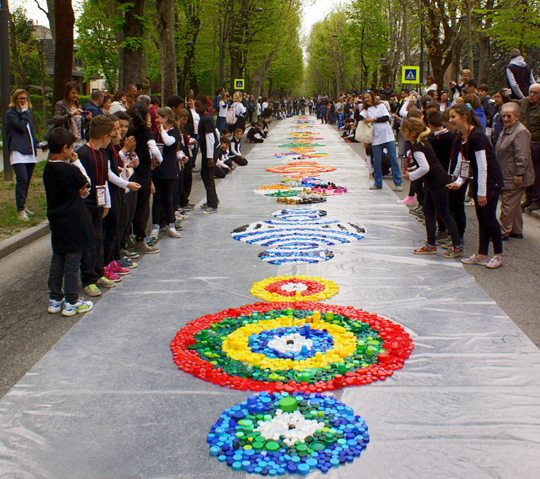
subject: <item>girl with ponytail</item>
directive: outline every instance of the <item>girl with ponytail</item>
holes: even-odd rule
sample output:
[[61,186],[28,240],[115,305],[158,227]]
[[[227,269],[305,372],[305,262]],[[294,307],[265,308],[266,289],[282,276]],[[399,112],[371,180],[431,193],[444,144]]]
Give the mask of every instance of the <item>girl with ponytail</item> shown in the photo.
[[[497,205],[503,181],[501,169],[496,157],[492,146],[483,131],[479,120],[469,104],[456,104],[449,109],[449,125],[457,134],[453,147],[452,164],[457,164],[453,173],[454,181],[447,187],[453,190],[457,190],[463,187],[469,179],[470,188],[475,204],[476,213],[479,225],[479,242],[478,253],[462,260],[463,264],[484,265],[492,270],[502,266],[502,237],[501,228],[496,216]],[[493,242],[494,256],[488,259],[489,242]]]
[[427,138],[431,132],[420,118],[406,118],[401,125],[401,131],[405,139],[411,143],[411,149],[409,153],[417,168],[405,171],[403,177],[413,181],[424,178],[424,212],[427,240],[425,245],[415,250],[413,254],[424,255],[437,254],[436,233],[436,220],[437,216],[443,221],[452,239],[452,246],[447,249],[443,256],[448,259],[459,257],[462,253],[463,245],[455,222],[449,211],[449,193],[446,186],[451,179],[437,158],[435,153]]

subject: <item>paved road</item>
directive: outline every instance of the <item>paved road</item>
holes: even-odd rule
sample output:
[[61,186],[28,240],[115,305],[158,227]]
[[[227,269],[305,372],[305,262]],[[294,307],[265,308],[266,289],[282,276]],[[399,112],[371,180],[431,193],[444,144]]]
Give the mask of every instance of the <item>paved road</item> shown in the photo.
[[[49,238],[45,237],[0,261],[0,372],[0,398],[79,320],[75,318],[67,319],[57,315],[48,315],[45,311],[47,297],[46,284],[50,253]],[[515,239],[505,243],[506,266],[495,272],[482,267],[466,267],[481,286],[531,339],[536,345],[540,347],[540,252],[540,220],[525,216],[525,240]],[[466,235],[466,254],[473,254],[477,235],[477,225],[473,207],[467,207],[468,227]],[[193,198],[202,199],[202,186],[197,173]],[[248,153],[251,145],[245,145],[245,149]]]
[[[422,237],[422,227],[410,218],[387,187],[380,192],[368,191],[369,181],[364,167],[328,126],[320,128],[332,163],[337,169],[331,180],[351,187],[347,196],[331,198],[324,206],[329,218],[364,224],[369,232],[361,242],[332,247],[336,254],[330,262],[307,265],[269,265],[257,259],[259,248],[230,240],[231,228],[269,217],[278,208],[272,199],[253,197],[253,188],[276,180],[264,169],[279,162],[271,156],[288,132],[290,122],[283,122],[265,145],[256,147],[251,164],[223,184],[221,213],[210,218],[195,211],[182,241],[164,240],[161,254],[145,260],[140,270],[114,293],[106,295],[91,314],[79,322],[0,403],[0,469],[16,477],[72,478],[75,470],[78,478],[133,477],[237,478],[238,474],[207,455],[206,434],[220,411],[246,398],[246,392],[227,390],[175,370],[167,344],[181,325],[196,317],[253,301],[248,292],[253,281],[275,274],[315,274],[339,282],[340,292],[331,303],[358,306],[385,316],[405,326],[415,341],[415,351],[402,370],[386,382],[336,391],[335,395],[367,419],[372,442],[361,459],[332,473],[332,477],[401,477],[432,478],[434,469],[449,477],[466,477],[473,469],[478,477],[533,477],[539,465],[538,369],[540,353],[456,261],[412,256],[411,249]],[[503,269],[492,273],[508,279]]]

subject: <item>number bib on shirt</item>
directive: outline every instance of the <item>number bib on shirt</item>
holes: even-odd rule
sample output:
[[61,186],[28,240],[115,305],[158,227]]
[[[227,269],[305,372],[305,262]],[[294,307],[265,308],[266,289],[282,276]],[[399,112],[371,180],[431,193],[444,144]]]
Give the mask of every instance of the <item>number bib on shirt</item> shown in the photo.
[[101,207],[105,206],[106,202],[106,197],[105,186],[103,185],[97,185],[96,187],[96,191],[97,207]]

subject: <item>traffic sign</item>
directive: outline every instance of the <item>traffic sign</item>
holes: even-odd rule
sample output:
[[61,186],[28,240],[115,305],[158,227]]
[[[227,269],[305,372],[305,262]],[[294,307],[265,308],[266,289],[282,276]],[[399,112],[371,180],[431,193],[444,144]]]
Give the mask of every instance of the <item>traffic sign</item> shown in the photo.
[[419,84],[420,82],[419,77],[420,79],[420,67],[416,66],[402,66],[402,84]]
[[245,79],[234,79],[234,89],[237,90],[244,90],[245,88]]

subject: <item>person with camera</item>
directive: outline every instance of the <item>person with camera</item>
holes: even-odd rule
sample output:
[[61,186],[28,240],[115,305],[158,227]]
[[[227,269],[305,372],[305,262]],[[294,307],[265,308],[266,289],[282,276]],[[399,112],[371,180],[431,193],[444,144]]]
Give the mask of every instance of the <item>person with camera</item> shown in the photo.
[[15,194],[17,214],[19,219],[26,222],[30,220],[29,216],[34,214],[26,208],[26,200],[30,183],[36,162],[37,148],[40,146],[35,136],[28,92],[23,89],[16,89],[12,95],[8,110],[5,117],[5,124],[7,140],[7,146],[10,156],[10,162],[16,175],[16,183]]
[[87,111],[83,111],[79,104],[80,86],[76,81],[71,81],[66,83],[64,90],[64,97],[55,104],[54,113],[52,121],[52,128],[63,127],[75,136],[75,149],[77,149],[85,143],[84,132],[92,116],[91,112]]

